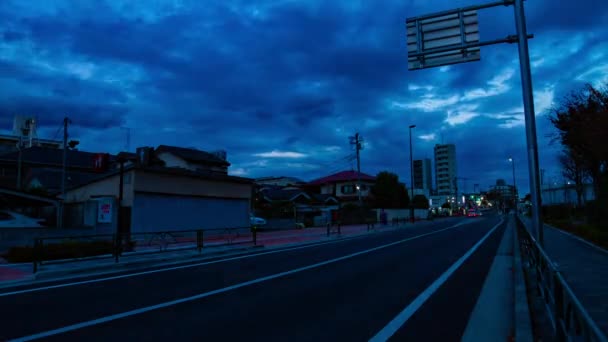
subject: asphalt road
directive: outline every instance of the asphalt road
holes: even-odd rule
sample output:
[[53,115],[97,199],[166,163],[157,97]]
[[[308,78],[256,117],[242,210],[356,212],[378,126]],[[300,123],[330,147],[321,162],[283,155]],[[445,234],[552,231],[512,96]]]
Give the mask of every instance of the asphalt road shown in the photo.
[[[83,284],[45,284],[61,286],[49,288],[24,287],[0,290],[0,340],[40,338],[59,341],[74,340],[228,340],[333,341],[337,340],[366,341],[379,333],[407,307],[411,315],[392,335],[394,340],[459,340],[463,333],[499,244],[504,228],[498,216],[441,220],[431,226],[410,228],[332,243],[268,252],[225,260],[221,260],[112,279],[99,278]],[[478,248],[434,292],[427,289],[476,244]],[[429,297],[420,307],[412,309],[412,303],[425,295]]]

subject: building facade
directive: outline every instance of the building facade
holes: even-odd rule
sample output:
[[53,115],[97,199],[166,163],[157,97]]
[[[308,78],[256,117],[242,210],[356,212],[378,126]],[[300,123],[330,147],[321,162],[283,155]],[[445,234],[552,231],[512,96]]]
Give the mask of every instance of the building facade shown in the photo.
[[331,195],[338,199],[341,203],[350,202],[354,202],[358,200],[359,191],[363,200],[370,196],[371,189],[375,183],[375,177],[367,174],[361,173],[360,177],[361,181],[361,185],[359,189],[356,188],[359,180],[359,174],[355,171],[344,171],[314,180],[307,184],[307,186],[312,192],[324,195]]
[[431,160],[427,158],[420,160],[414,160],[413,163],[414,180],[414,184],[413,188],[417,189],[432,190],[432,179],[431,164]]
[[434,148],[435,169],[436,185],[436,190],[438,195],[456,196],[456,180],[457,174],[456,151],[454,144],[437,144]]

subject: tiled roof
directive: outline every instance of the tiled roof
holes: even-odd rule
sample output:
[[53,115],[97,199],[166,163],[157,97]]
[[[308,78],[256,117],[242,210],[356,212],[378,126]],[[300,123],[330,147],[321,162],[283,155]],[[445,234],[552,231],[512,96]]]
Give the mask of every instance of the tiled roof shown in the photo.
[[[310,185],[321,185],[331,183],[343,182],[348,181],[354,181],[358,180],[358,173],[355,171],[342,171],[325,177],[314,180],[308,183]],[[376,177],[361,173],[361,180],[366,181],[375,181]]]
[[270,200],[277,201],[286,201],[290,200],[300,194],[305,196],[309,196],[305,192],[295,189],[286,190],[282,189],[270,189],[262,192],[264,196]]
[[333,200],[339,201],[337,198],[330,194],[312,194],[313,199],[316,201],[323,203],[330,199],[335,199]]
[[166,152],[173,154],[189,162],[196,163],[202,163],[219,165],[224,166],[230,166],[230,163],[223,159],[211,153],[204,151],[194,149],[163,145],[161,145],[156,149],[155,153],[159,153]]

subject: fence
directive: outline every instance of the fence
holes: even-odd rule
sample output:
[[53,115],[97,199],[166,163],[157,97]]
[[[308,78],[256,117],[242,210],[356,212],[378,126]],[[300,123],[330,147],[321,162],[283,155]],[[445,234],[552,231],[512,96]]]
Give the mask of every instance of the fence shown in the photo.
[[35,238],[32,253],[33,270],[35,274],[41,265],[50,262],[57,263],[96,258],[114,258],[117,264],[122,258],[131,256],[180,250],[196,250],[201,254],[204,246],[213,247],[232,245],[257,245],[257,228],[245,227],[247,228],[230,228],[151,232],[141,233],[132,233],[127,235],[107,234]]
[[575,340],[608,342],[608,340],[586,311],[566,282],[558,269],[518,217],[517,227],[520,245],[523,256],[527,263],[527,270],[532,277],[538,294],[544,300],[551,318],[557,341],[570,341]]

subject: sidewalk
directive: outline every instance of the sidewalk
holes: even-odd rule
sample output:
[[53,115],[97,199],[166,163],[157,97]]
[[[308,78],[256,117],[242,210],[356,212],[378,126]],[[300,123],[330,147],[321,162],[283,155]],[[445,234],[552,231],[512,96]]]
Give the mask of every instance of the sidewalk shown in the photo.
[[[555,264],[581,303],[595,322],[604,333],[608,334],[608,251],[588,244],[573,236],[558,229],[544,224],[544,249],[548,256]],[[530,229],[530,219],[526,217],[521,217],[523,223]]]
[[272,231],[259,231],[257,238],[257,246],[254,246],[250,239],[247,243],[241,243],[237,238],[232,245],[223,244],[219,246],[212,243],[204,245],[201,253],[192,248],[184,249],[184,246],[193,247],[185,241],[182,247],[177,247],[161,253],[134,254],[122,257],[117,264],[112,257],[96,257],[77,261],[55,262],[48,262],[41,266],[38,272],[34,275],[32,263],[10,264],[0,257],[0,286],[15,283],[38,279],[47,279],[70,275],[84,275],[96,272],[109,272],[124,271],[135,268],[150,267],[158,264],[174,262],[174,263],[215,258],[225,255],[246,254],[263,247],[277,248],[293,245],[326,241],[374,233],[378,231],[387,231],[401,228],[430,226],[434,221],[421,221],[414,224],[389,225],[385,226],[376,225],[375,229],[368,232],[367,225],[341,226],[341,235],[337,235],[337,227],[333,227],[329,238],[326,227]]

